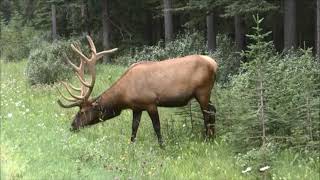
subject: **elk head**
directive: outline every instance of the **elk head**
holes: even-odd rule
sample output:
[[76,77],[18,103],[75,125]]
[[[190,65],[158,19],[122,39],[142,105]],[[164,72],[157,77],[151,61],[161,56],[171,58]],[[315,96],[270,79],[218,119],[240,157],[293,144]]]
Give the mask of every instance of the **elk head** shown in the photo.
[[[71,130],[77,130],[81,127],[98,123],[103,115],[103,110],[102,112],[100,108],[98,103],[96,102],[97,98],[90,98],[90,94],[91,94],[94,87],[96,76],[96,72],[95,67],[97,60],[101,59],[105,54],[111,53],[117,50],[117,48],[109,50],[104,51],[97,53],[95,46],[90,36],[86,36],[89,43],[91,51],[91,57],[89,58],[84,55],[81,51],[79,46],[75,46],[71,44],[72,49],[80,56],[80,63],[79,67],[74,64],[66,57],[68,63],[72,66],[75,71],[77,77],[81,83],[81,87],[77,88],[65,82],[62,82],[63,86],[64,86],[71,97],[66,96],[58,89],[59,92],[63,98],[72,103],[68,104],[64,104],[59,100],[57,101],[60,106],[64,108],[70,108],[78,106],[80,108],[78,112],[75,116],[71,125],[72,126]],[[88,71],[91,76],[91,81],[89,82],[86,81],[84,75],[84,67],[87,66]],[[74,94],[74,92],[78,92],[79,95]]]

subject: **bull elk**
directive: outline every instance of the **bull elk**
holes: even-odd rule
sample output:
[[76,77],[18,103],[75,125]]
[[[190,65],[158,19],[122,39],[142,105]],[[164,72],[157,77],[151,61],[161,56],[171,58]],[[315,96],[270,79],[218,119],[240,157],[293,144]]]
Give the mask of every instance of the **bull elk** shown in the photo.
[[[134,64],[108,89],[99,96],[94,98],[89,97],[94,87],[96,75],[95,66],[97,61],[104,55],[116,51],[117,48],[97,53],[95,46],[91,38],[87,36],[91,51],[91,57],[89,58],[84,55],[78,46],[71,45],[72,49],[80,56],[80,64],[78,67],[68,59],[67,60],[75,71],[78,78],[81,83],[81,87],[77,88],[65,82],[61,82],[71,97],[68,97],[59,92],[64,99],[71,102],[70,104],[65,104],[58,100],[58,104],[64,108],[71,108],[77,106],[81,109],[74,117],[71,130],[77,130],[82,127],[110,119],[117,116],[125,109],[131,109],[133,113],[132,130],[131,141],[134,142],[141,117],[142,111],[147,111],[150,117],[160,145],[162,145],[162,138],[160,130],[158,107],[174,107],[185,106],[193,97],[199,102],[204,118],[204,124],[207,136],[214,136],[214,127],[215,117],[209,112],[215,112],[215,108],[210,102],[210,94],[213,87],[218,66],[215,60],[207,56],[199,55],[192,55],[184,57],[154,62],[142,62]],[[86,82],[84,75],[84,67],[87,66],[88,71],[91,76],[91,82]],[[80,95],[74,95],[76,91]]]

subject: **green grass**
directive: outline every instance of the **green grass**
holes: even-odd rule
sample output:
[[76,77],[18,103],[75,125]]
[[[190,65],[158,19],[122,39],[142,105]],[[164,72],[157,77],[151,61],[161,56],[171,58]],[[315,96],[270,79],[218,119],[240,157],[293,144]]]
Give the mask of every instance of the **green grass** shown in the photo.
[[[117,178],[124,179],[251,179],[260,179],[260,174],[255,170],[247,174],[240,173],[243,169],[236,160],[230,145],[219,139],[213,142],[204,142],[199,129],[198,134],[193,134],[180,116],[175,115],[175,109],[160,109],[162,131],[166,145],[166,149],[160,149],[149,118],[146,113],[143,114],[137,137],[137,142],[133,144],[129,142],[131,131],[131,119],[132,115],[130,111],[125,111],[118,117],[91,127],[83,129],[76,134],[69,131],[71,120],[77,109],[61,109],[56,102],[58,95],[55,86],[42,86],[30,87],[24,77],[25,62],[15,63],[1,63],[1,179],[113,179]],[[276,179],[315,179],[320,176],[317,171],[319,160],[301,160],[290,152],[280,154],[272,167],[268,177]],[[98,78],[94,93],[96,95],[103,91],[125,71],[124,67],[112,65],[100,65],[98,69]],[[59,88],[63,86],[56,84]]]

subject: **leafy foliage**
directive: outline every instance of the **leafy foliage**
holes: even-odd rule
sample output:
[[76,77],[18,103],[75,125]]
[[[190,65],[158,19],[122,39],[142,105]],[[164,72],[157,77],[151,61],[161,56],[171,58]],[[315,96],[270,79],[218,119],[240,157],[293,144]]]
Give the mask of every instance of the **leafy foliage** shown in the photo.
[[[231,82],[228,87],[217,90],[217,101],[219,109],[218,113],[219,119],[223,119],[222,127],[223,131],[221,133],[227,135],[232,142],[241,149],[249,149],[255,147],[259,147],[263,144],[262,140],[265,138],[265,145],[269,147],[304,147],[305,150],[315,149],[319,143],[319,110],[320,103],[319,98],[319,66],[315,61],[310,50],[301,50],[281,55],[276,54],[270,42],[264,42],[263,39],[268,33],[263,34],[261,29],[258,25],[255,29],[255,34],[249,36],[253,41],[248,50],[243,53],[251,62],[242,65],[241,72],[239,75],[233,77]],[[265,132],[263,133],[261,118],[262,109],[264,114]],[[260,101],[262,95],[264,101]],[[262,107],[261,103],[265,104]],[[261,82],[263,86],[260,86]]]
[[240,1],[226,0],[222,0],[222,1],[225,5],[225,12],[224,16],[234,16],[238,14],[242,14],[259,13],[275,10],[277,7],[274,3],[266,0],[244,0]]
[[205,50],[204,39],[198,32],[188,32],[184,34],[180,34],[175,40],[170,42],[164,47],[163,46],[163,42],[161,41],[155,46],[145,46],[141,49],[137,48],[135,51],[134,55],[130,57],[130,56],[126,55],[118,58],[118,61],[123,63],[126,64],[131,64],[135,62],[144,61],[156,61],[161,60],[178,57],[194,54],[203,54]]
[[[44,42],[40,45],[40,47],[31,52],[29,57],[27,66],[26,71],[27,78],[30,84],[50,84],[63,79],[67,78],[71,70],[69,66],[67,66],[66,59],[68,56],[71,61],[76,61],[80,58],[75,55],[70,47],[71,42],[76,41],[74,39],[66,41],[64,40],[56,41],[51,44]],[[84,49],[87,51],[89,49]]]
[[34,36],[38,34],[34,28],[27,25],[22,26],[22,18],[17,12],[8,23],[4,22],[5,21],[0,22],[1,28],[1,33],[0,40],[2,43],[0,44],[1,54],[1,58],[5,60],[6,61],[19,61],[25,58],[27,58],[31,49],[32,44],[31,42]]
[[[188,134],[188,127],[183,127],[184,120],[174,114],[172,109],[159,108],[162,130],[167,145],[165,150],[159,148],[148,114],[143,114],[136,143],[129,143],[132,115],[129,111],[125,111],[119,116],[114,119],[83,129],[78,133],[69,132],[70,121],[77,109],[62,110],[56,103],[58,93],[54,86],[41,86],[26,88],[26,80],[23,74],[26,61],[15,63],[1,63],[1,106],[0,110],[1,126],[0,134],[1,138],[1,179],[81,179],[85,177],[92,179],[200,179],[209,180],[213,177],[220,179],[261,179],[261,173],[252,164],[259,155],[257,149],[247,153],[234,155],[231,144],[220,136],[213,142],[204,142],[202,138],[194,138]],[[273,155],[269,179],[317,179],[319,175],[319,158],[313,158],[308,155],[304,156],[295,151],[284,151]],[[95,87],[98,93],[104,91],[107,86],[111,86],[114,81],[119,78],[125,70],[121,65],[99,65],[97,69],[97,79]],[[253,168],[251,172],[242,173],[248,166]],[[166,124],[166,119],[175,119],[174,123]],[[75,84],[78,80],[74,77],[71,84]],[[224,120],[219,119],[219,124]],[[110,78],[105,77],[110,74]],[[218,129],[219,134],[222,129]],[[175,133],[174,137],[171,133]]]
[[240,61],[241,61],[241,57],[235,46],[235,45],[232,41],[227,35],[223,34],[219,34],[217,37],[217,49],[211,54],[209,55],[211,56],[217,61],[219,65],[218,82],[219,82],[223,84],[228,82],[232,76],[238,73],[238,69]]

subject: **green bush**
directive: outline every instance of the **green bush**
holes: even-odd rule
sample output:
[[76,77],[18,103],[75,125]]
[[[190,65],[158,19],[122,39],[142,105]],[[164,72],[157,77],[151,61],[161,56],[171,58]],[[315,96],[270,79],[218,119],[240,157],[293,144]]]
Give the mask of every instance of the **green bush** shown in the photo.
[[65,55],[67,55],[71,61],[75,61],[75,64],[78,64],[79,57],[74,53],[69,44],[76,40],[63,41],[65,40],[59,40],[61,41],[56,41],[51,44],[47,43],[48,42],[43,42],[40,46],[30,53],[30,55],[28,59],[28,63],[26,69],[26,73],[28,81],[33,85],[36,84],[50,84],[63,79],[69,77],[70,72],[72,72],[70,67],[66,62]]
[[219,65],[218,82],[223,83],[225,83],[229,81],[233,75],[237,74],[240,64],[241,57],[239,52],[237,52],[237,48],[235,47],[234,43],[231,38],[230,38],[226,35],[222,34],[218,34],[217,37],[217,49],[211,54],[209,55],[212,57],[217,61]]
[[165,45],[165,48],[163,42],[159,41],[157,45],[153,46],[145,46],[141,48],[135,48],[133,55],[125,55],[117,58],[117,62],[124,64],[131,64],[135,62],[142,61],[157,61],[172,58],[184,56],[194,54],[201,54],[205,53],[205,41],[203,37],[200,33],[196,32],[190,33],[192,32],[186,32],[188,33],[178,35],[176,39]]
[[16,13],[8,23],[2,22],[0,23],[1,27],[1,31],[0,42],[3,42],[0,44],[1,54],[1,58],[5,61],[19,61],[23,59],[28,57],[32,44],[32,40],[38,33],[34,28],[27,25],[23,25],[21,16],[20,15]]
[[269,33],[262,34],[262,28],[256,27],[255,34],[249,36],[253,42],[248,46],[248,50],[243,53],[249,62],[242,65],[239,75],[233,76],[229,85],[222,88],[218,86],[215,96],[218,112],[218,121],[224,121],[219,123],[220,134],[232,142],[233,145],[249,150],[253,148],[263,147],[296,148],[307,151],[316,150],[320,143],[319,123],[320,105],[319,87],[320,77],[320,69],[310,49],[306,50],[293,50],[280,55],[275,52],[271,42],[265,42],[263,37],[267,37]]

